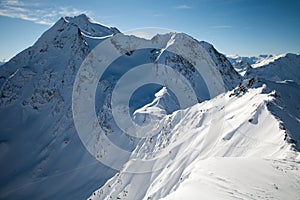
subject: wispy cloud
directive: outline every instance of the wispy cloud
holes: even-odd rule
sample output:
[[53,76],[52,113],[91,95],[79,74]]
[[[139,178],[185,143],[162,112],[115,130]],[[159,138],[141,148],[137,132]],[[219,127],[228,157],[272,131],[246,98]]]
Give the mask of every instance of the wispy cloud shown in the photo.
[[52,24],[56,21],[62,16],[73,16],[78,15],[82,13],[87,13],[85,14],[89,15],[93,14],[89,11],[85,11],[71,7],[54,7],[42,5],[41,3],[35,3],[23,0],[5,0],[1,2],[0,3],[0,16],[4,16],[13,18],[17,18],[33,22],[39,24],[51,25]]
[[179,5],[174,8],[178,9],[189,9],[193,8],[189,6],[184,4],[185,5]]
[[165,14],[155,14],[152,16],[157,17],[163,17],[167,15]]
[[216,26],[212,26],[209,28],[216,29],[228,29],[232,28],[232,26],[226,25],[220,25]]

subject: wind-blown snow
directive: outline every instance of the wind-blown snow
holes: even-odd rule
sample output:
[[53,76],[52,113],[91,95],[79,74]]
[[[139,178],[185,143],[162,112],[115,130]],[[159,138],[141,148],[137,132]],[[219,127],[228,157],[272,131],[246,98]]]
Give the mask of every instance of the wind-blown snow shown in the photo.
[[223,158],[213,158],[205,160],[197,160],[193,167],[186,170],[189,174],[188,178],[182,182],[179,188],[174,192],[162,199],[169,200],[188,199],[195,200],[200,198],[205,200],[214,199],[286,199],[298,199],[299,195],[299,163],[287,160],[280,160],[253,158],[238,158],[227,157]]

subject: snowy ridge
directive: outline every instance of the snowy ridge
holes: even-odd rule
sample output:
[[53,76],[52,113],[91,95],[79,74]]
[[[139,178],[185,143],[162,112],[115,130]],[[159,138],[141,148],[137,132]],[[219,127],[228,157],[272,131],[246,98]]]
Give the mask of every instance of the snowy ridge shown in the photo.
[[252,68],[256,68],[267,65],[275,61],[280,58],[287,56],[287,54],[281,54],[279,55],[260,55],[256,57],[255,56],[249,57],[244,57],[236,55],[228,55],[226,56],[231,63],[234,68],[240,75],[244,76],[246,72]]
[[300,147],[300,136],[298,131],[300,128],[300,110],[299,103],[297,103],[300,99],[300,90],[299,92],[300,81],[299,77],[300,71],[300,55],[292,54],[287,54],[283,57],[281,57],[274,61],[264,66],[257,68],[253,68],[248,71],[245,75],[247,77],[257,77],[260,81],[265,83],[270,91],[275,91],[276,100],[269,104],[268,108],[272,113],[281,123],[281,127],[286,130],[286,140],[287,140],[295,144],[295,146],[299,151]]
[[120,33],[120,32],[117,28],[113,27],[108,27],[99,23],[88,17],[84,14],[81,14],[81,15],[74,17],[64,17],[63,19],[69,23],[74,24],[79,27],[82,32],[86,35],[92,37],[101,37],[118,33]]
[[246,72],[246,76],[256,76],[272,81],[286,81],[290,80],[295,82],[300,85],[300,79],[299,75],[300,71],[300,55],[292,54],[284,54],[286,55],[281,55],[273,59],[271,63],[266,61],[267,64],[263,65],[262,62],[259,68],[255,68],[249,69],[247,73]]
[[254,68],[255,68],[267,65],[282,57],[284,57],[288,55],[286,54],[282,54],[278,55],[274,55],[264,56],[259,56],[257,62],[256,60],[255,64],[250,65]]
[[237,55],[226,55],[226,56],[229,60],[232,63],[239,62],[243,61],[248,63],[254,68],[262,66],[267,65],[272,62],[273,62],[279,58],[286,56],[286,54],[282,54],[278,55],[260,55],[256,57],[256,56],[249,57],[245,57]]
[[152,121],[155,122],[153,121],[161,120],[164,116],[165,118],[166,114],[177,109],[178,109],[178,102],[173,99],[170,95],[167,88],[163,87],[162,89],[155,94],[155,96],[154,100],[150,103],[136,110],[133,114],[133,119],[136,123],[140,125],[147,124]]
[[[91,195],[89,199],[159,199],[171,193],[170,199],[179,199],[188,196],[192,199],[205,198],[221,199],[242,198],[259,198],[260,189],[245,190],[243,194],[227,185],[222,189],[217,186],[205,186],[206,181],[196,179],[196,183],[203,187],[192,189],[195,182],[190,180],[200,175],[197,169],[204,170],[200,173],[207,173],[202,165],[206,163],[213,166],[229,162],[229,168],[231,160],[241,164],[246,163],[250,169],[260,162],[262,166],[267,165],[276,168],[276,164],[272,164],[273,160],[289,159],[293,160],[300,156],[291,149],[291,144],[284,142],[285,131],[280,128],[279,121],[267,110],[267,103],[274,100],[272,93],[268,94],[262,93],[266,86],[255,88],[250,90],[244,94],[234,95],[230,92],[221,95],[209,101],[194,106],[186,110],[176,112],[162,120],[164,127],[160,134],[145,141],[139,151],[141,157],[150,153],[154,156],[159,156],[161,152],[168,151],[170,157],[168,162],[164,163],[165,167],[161,170],[142,174],[127,173],[128,168],[134,169],[140,167],[129,161],[127,166],[110,180],[105,185]],[[240,174],[242,178],[237,179],[239,173],[231,172],[226,175],[236,180],[225,180],[236,184],[240,181],[245,182],[249,185],[255,185],[257,181],[262,181],[261,177],[252,175],[252,179],[248,181]],[[291,198],[296,197],[300,186],[299,182],[294,186],[289,184],[287,189]],[[294,174],[293,170],[287,171],[289,178],[296,181],[300,178],[300,173]],[[217,189],[218,193],[209,193],[203,192],[207,187],[211,190]],[[279,193],[269,196],[280,198],[287,194]],[[181,185],[192,184],[184,187],[185,193],[181,193]],[[278,187],[286,187],[284,182],[277,183]],[[294,163],[295,169],[299,169],[299,163]],[[218,183],[223,181],[221,177],[214,181]],[[206,178],[213,177],[209,174],[204,176]],[[219,174],[223,168],[217,168]],[[273,185],[270,190],[275,190]],[[194,194],[189,194],[191,189]],[[281,177],[286,176],[282,172]],[[221,192],[225,190],[231,193]]]

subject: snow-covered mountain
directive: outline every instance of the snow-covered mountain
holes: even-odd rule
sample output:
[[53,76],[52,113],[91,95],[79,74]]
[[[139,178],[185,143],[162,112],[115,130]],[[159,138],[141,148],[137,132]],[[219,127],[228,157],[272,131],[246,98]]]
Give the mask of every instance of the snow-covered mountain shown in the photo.
[[255,74],[255,75],[263,78],[266,79],[277,82],[279,81],[290,80],[295,82],[300,85],[299,69],[300,55],[292,54],[290,53],[288,54],[277,56],[274,60],[269,62],[263,61],[263,63],[258,63],[251,68],[247,71],[246,76],[252,75]]
[[[23,51],[1,67],[0,74],[1,95],[0,102],[0,124],[1,130],[0,157],[1,161],[0,170],[0,199],[83,199],[104,183],[117,172],[95,160],[93,156],[89,155],[82,144],[76,132],[73,122],[71,104],[73,83],[78,69],[96,41],[100,42],[104,38],[118,32],[116,28],[111,28],[92,22],[84,15],[72,18],[68,17],[62,18],[52,27],[41,36],[33,46]],[[95,40],[93,36],[100,39]],[[86,41],[91,41],[89,45]]]
[[[240,75],[244,76],[246,72],[252,68],[258,68],[264,66],[270,65],[273,63],[280,62],[280,65],[295,66],[295,64],[300,61],[293,60],[295,58],[287,58],[293,56],[297,56],[297,55],[289,53],[288,54],[270,55],[260,55],[256,57],[255,56],[249,57],[244,57],[236,55],[228,55],[226,56],[227,58],[231,63],[235,69]],[[294,63],[289,63],[291,62],[296,62]]]
[[[195,199],[260,199],[264,198],[283,199],[297,199],[300,195],[300,158],[299,154],[300,128],[299,102],[300,98],[299,79],[299,55],[287,54],[255,69],[252,63],[243,60],[245,66],[236,65],[243,73],[243,77],[236,72],[230,62],[211,45],[205,42],[200,42],[183,33],[172,33],[156,36],[149,40],[122,34],[118,29],[102,25],[83,15],[75,17],[64,17],[41,36],[36,43],[16,56],[0,68],[0,131],[0,199]],[[120,121],[114,113],[122,114],[123,110],[114,110],[118,97],[128,106],[129,118],[148,132],[142,138],[126,133],[127,121],[121,117]],[[90,125],[93,129],[87,137],[79,134],[81,129]],[[93,82],[97,83],[92,96],[84,86]],[[127,155],[114,151],[114,146],[118,146]],[[89,123],[96,112],[97,123]],[[82,110],[77,109],[81,100],[85,106]],[[101,134],[91,134],[101,126]],[[106,55],[117,55],[116,59],[112,60]],[[106,147],[107,138],[113,142]],[[87,123],[78,124],[78,118]],[[89,109],[90,102],[96,103]],[[109,63],[105,69],[103,63]],[[89,72],[87,66],[93,66]]]
[[250,57],[235,55],[228,55],[226,56],[231,63],[239,62],[244,61],[242,62],[246,62],[249,64],[254,68],[266,65],[281,57],[283,57],[287,54],[282,54],[278,55],[268,55],[250,56]]

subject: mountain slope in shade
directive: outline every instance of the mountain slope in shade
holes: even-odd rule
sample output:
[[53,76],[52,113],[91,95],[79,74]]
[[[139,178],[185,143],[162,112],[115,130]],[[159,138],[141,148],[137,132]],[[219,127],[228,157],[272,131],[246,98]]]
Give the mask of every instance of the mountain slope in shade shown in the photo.
[[83,60],[91,49],[90,45],[86,42],[82,32],[88,32],[90,27],[85,24],[90,24],[97,36],[109,36],[117,31],[100,25],[91,24],[86,16],[82,15],[74,18],[62,18],[51,28],[42,35],[35,44],[22,52],[1,67],[0,72],[1,91],[0,106],[0,122],[1,132],[0,153],[1,163],[0,168],[1,172],[0,179],[0,199],[62,199],[67,197],[71,199],[77,198],[82,199],[102,184],[116,172],[100,163],[87,153],[78,136],[74,127],[72,116],[71,105],[73,82],[77,72]]
[[251,69],[251,65],[249,63],[242,60],[238,61],[236,61],[232,62],[232,65],[237,72],[242,76],[244,76],[245,75],[247,71]]

